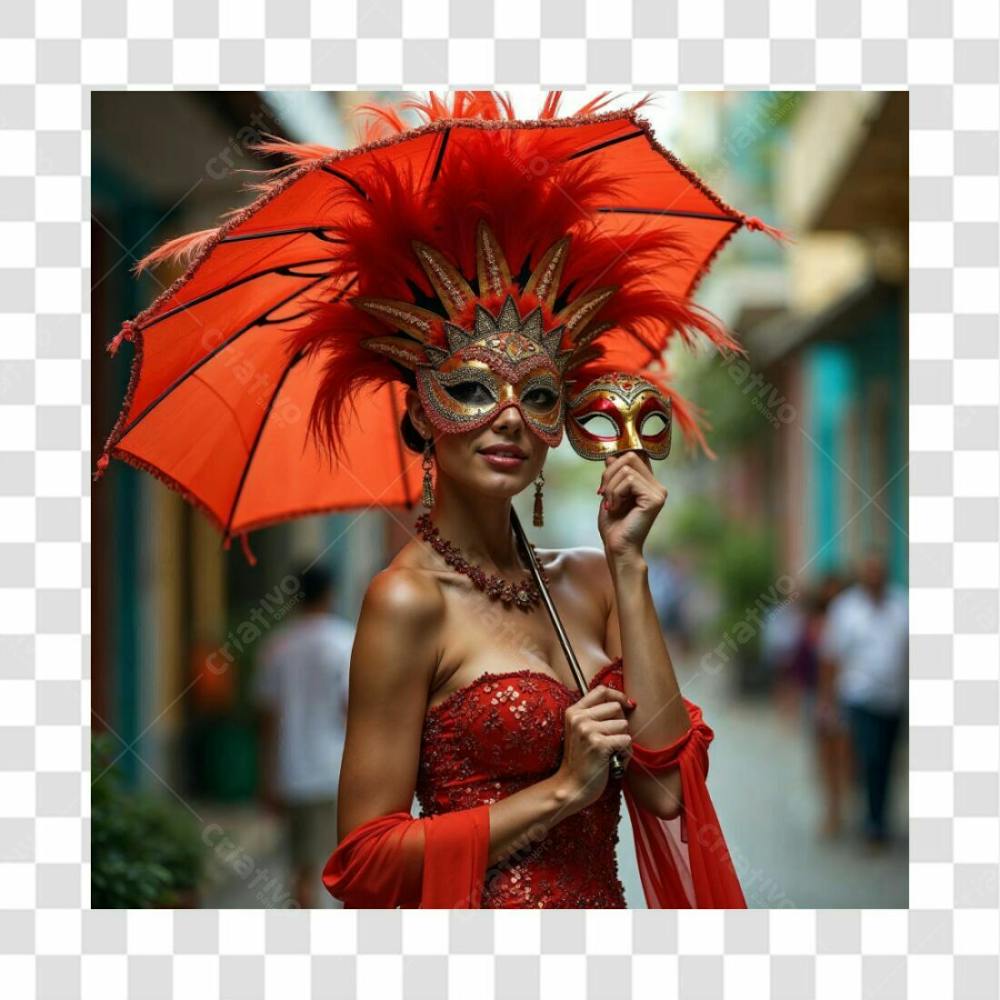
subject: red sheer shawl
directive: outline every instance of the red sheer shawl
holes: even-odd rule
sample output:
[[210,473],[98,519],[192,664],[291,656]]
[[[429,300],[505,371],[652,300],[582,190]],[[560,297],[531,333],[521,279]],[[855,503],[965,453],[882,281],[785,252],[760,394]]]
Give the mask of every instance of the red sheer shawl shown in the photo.
[[636,800],[627,783],[623,784],[623,792],[633,829],[639,871],[648,908],[694,908],[705,909],[746,908],[746,902],[706,784],[708,769],[708,747],[715,734],[703,720],[701,708],[684,698],[691,724],[686,733],[664,748],[653,749],[634,742],[629,767],[639,767],[653,776],[679,766],[682,792],[682,809],[679,818],[665,820],[642,807]]
[[483,890],[489,850],[489,805],[483,805],[415,820],[408,812],[395,812],[362,824],[342,840],[325,865],[322,880],[328,891],[350,908],[479,908]]
[[[480,908],[489,854],[489,805],[416,819],[407,812],[395,812],[362,824],[343,840],[326,863],[322,878],[328,891],[350,908]],[[703,721],[700,707],[684,699],[692,725],[686,733],[665,748],[653,749],[634,743],[629,767],[638,766],[654,774],[680,767],[683,804],[680,817],[665,821],[639,804],[624,781],[623,791],[633,829],[640,876],[648,908],[746,908],[746,903],[706,785],[709,745],[715,734]]]

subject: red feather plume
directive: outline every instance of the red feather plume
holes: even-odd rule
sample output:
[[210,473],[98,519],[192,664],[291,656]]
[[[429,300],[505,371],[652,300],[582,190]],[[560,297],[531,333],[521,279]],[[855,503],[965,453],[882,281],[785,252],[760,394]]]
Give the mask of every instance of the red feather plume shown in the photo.
[[[682,259],[686,252],[682,230],[636,228],[611,237],[593,225],[598,207],[613,200],[619,183],[593,160],[569,159],[576,140],[562,128],[487,129],[467,136],[444,160],[431,188],[386,157],[371,157],[364,171],[353,174],[360,190],[348,184],[336,189],[330,206],[340,209],[337,242],[326,243],[332,275],[342,278],[342,295],[335,301],[317,302],[308,323],[288,338],[288,353],[323,354],[322,379],[309,416],[310,430],[332,458],[337,456],[341,429],[350,417],[354,395],[362,386],[410,379],[408,372],[360,344],[365,338],[390,333],[385,325],[351,305],[349,298],[358,295],[413,301],[416,294],[426,297],[420,304],[434,310],[431,286],[412,249],[414,240],[429,245],[449,258],[468,279],[475,276],[475,236],[481,219],[493,230],[516,279],[530,271],[554,242],[569,234],[571,241],[560,286],[560,301],[571,300],[593,288],[614,285],[618,290],[596,316],[596,323],[611,325],[597,340],[595,353],[613,367],[617,346],[642,344],[649,363],[657,360],[671,337],[678,334],[689,344],[697,332],[721,348],[741,350],[709,313],[690,300],[668,295],[645,278],[652,268],[661,266],[665,255]],[[434,94],[388,107],[367,104],[358,108],[369,141],[411,129],[400,112],[413,111],[424,123],[451,119],[516,120],[511,99],[491,92],[458,91],[446,99]],[[268,136],[256,146],[261,153],[286,155],[287,164],[264,172],[256,188],[265,193],[285,182],[286,176],[336,152],[326,147]],[[192,255],[218,232],[206,230],[164,243],[141,261],[139,267]],[[668,390],[684,434],[705,446],[695,410]],[[560,93],[548,94],[538,117],[549,120],[559,115]],[[593,114],[612,99],[604,93],[588,102],[577,114]]]

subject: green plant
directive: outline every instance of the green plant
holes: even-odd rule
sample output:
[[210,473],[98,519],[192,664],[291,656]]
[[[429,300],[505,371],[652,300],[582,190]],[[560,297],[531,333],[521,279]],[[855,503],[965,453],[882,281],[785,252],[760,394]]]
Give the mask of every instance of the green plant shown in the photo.
[[184,808],[165,798],[124,788],[117,766],[112,764],[116,750],[105,735],[92,739],[92,772],[96,777],[91,789],[92,829],[91,904],[93,908],[142,908],[179,906],[196,886],[202,873],[205,851],[197,824]]
[[708,553],[717,545],[726,527],[724,518],[718,508],[701,496],[688,495],[672,512],[668,524],[668,542],[673,546],[681,546],[689,548],[700,556]]
[[718,589],[722,605],[719,626],[721,633],[727,633],[741,625],[753,635],[744,645],[745,653],[752,659],[758,654],[760,643],[759,617],[768,606],[767,601],[775,586],[775,573],[772,547],[768,538],[761,533],[749,531],[744,525],[726,530],[712,552],[709,564],[711,574]]

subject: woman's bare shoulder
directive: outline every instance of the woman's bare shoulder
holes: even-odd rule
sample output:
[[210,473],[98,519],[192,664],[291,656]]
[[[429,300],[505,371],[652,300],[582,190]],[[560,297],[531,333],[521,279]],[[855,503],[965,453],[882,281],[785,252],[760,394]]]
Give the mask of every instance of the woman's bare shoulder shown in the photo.
[[445,605],[441,587],[434,573],[407,562],[394,560],[391,564],[373,577],[365,594],[363,612],[386,618],[399,625],[413,624],[424,626],[443,612]]
[[444,601],[440,587],[432,574],[411,566],[391,564],[372,578],[366,592],[359,617],[351,671],[352,688],[366,703],[382,705],[379,711],[391,713],[401,710],[401,706],[423,705],[422,695],[428,689],[437,663],[440,626],[444,616]]
[[604,551],[595,547],[582,546],[562,549],[537,549],[539,559],[546,571],[564,572],[576,576],[581,574],[590,577],[607,574],[607,561]]
[[604,551],[598,548],[581,546],[563,549],[537,550],[539,559],[553,586],[568,585],[574,592],[589,594],[603,606],[607,606],[613,587]]

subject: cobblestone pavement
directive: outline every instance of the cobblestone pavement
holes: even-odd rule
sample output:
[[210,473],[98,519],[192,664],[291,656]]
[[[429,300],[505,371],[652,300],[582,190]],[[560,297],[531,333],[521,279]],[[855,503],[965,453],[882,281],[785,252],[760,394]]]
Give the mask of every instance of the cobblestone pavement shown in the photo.
[[[870,856],[848,822],[840,839],[825,842],[816,835],[820,813],[812,749],[803,725],[780,716],[769,700],[745,700],[728,697],[723,677],[705,674],[682,680],[684,695],[702,707],[705,719],[716,734],[710,750],[709,789],[751,908],[906,908],[908,904],[907,767],[905,740],[897,750],[891,796],[896,841],[882,853]],[[623,809],[619,855],[620,874],[630,908],[644,906],[628,818]],[[852,808],[845,803],[845,817],[852,821],[860,807],[856,799]]]
[[[848,831],[837,841],[822,841],[816,834],[819,806],[815,788],[812,751],[804,727],[779,716],[770,701],[734,699],[726,691],[723,677],[704,674],[682,680],[685,696],[699,704],[716,736],[710,750],[709,788],[749,903],[753,907],[835,908],[839,907],[906,908],[908,895],[907,816],[907,768],[905,746],[897,757],[893,791],[893,812],[899,840],[881,855],[867,855],[858,839]],[[213,864],[213,884],[203,896],[204,906],[220,908],[287,905],[288,867],[273,819],[248,815],[224,824],[243,847],[238,863],[226,855]],[[627,812],[622,805],[618,867],[630,908],[644,906]]]

